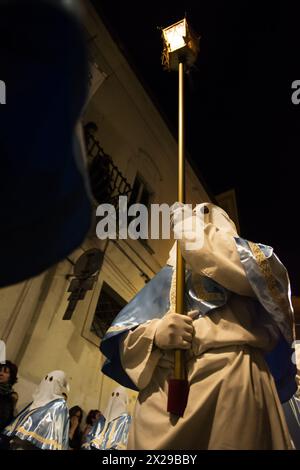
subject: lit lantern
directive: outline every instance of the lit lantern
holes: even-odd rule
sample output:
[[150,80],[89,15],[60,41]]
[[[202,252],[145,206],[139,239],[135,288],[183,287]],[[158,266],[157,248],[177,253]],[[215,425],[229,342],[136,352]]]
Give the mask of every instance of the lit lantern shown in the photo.
[[162,33],[164,45],[162,60],[163,66],[169,70],[178,70],[180,61],[184,63],[186,68],[188,68],[193,65],[197,58],[199,50],[199,43],[200,37],[196,36],[196,35],[188,24],[186,18],[182,19],[169,27],[162,29]]

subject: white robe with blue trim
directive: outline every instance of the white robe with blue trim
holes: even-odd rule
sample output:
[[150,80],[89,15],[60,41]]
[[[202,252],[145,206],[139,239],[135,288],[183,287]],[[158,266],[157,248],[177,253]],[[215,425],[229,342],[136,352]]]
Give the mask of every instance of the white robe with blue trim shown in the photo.
[[[173,352],[160,350],[153,344],[158,319],[152,319],[130,330],[120,343],[120,352],[123,369],[140,392],[138,398],[129,435],[128,449],[229,449],[254,450],[292,449],[291,439],[274,381],[263,355],[275,348],[280,332],[274,320],[258,302],[243,266],[233,238],[223,237],[211,223],[205,227],[205,242],[199,256],[192,256],[189,263],[193,270],[195,290],[201,283],[201,276],[207,276],[231,291],[227,303],[194,320],[195,334],[191,349],[186,355],[187,378],[190,384],[190,391],[187,406],[183,417],[173,420],[167,412],[168,379],[173,371]],[[170,309],[174,311],[174,302],[170,298]],[[290,328],[288,317],[286,327]]]

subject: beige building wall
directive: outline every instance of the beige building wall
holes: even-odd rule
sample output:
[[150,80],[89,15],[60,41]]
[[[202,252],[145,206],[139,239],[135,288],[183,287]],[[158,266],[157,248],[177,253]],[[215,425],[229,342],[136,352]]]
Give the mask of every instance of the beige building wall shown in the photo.
[[[93,408],[104,410],[112,390],[117,384],[103,375],[100,371],[104,359],[99,352],[99,339],[90,329],[101,288],[104,281],[112,287],[125,301],[129,301],[144,285],[143,272],[150,278],[166,263],[172,240],[149,240],[150,250],[137,240],[109,241],[104,262],[93,290],[87,292],[84,300],[79,301],[71,320],[62,320],[68,301],[69,276],[73,274],[73,266],[67,258],[42,275],[23,283],[0,290],[0,338],[6,340],[8,357],[18,363],[20,380],[16,388],[20,393],[19,409],[30,400],[33,389],[48,371],[62,369],[69,375],[70,387],[68,402],[70,406],[77,404],[87,412]],[[137,173],[141,174],[151,189],[153,203],[172,203],[176,201],[177,181],[177,143],[152,102],[89,2],[85,1],[84,25],[90,36],[95,38],[95,57],[99,69],[107,76],[90,101],[83,117],[83,122],[94,121],[98,126],[97,140],[132,185]],[[191,168],[187,163],[187,202],[195,204],[210,199]],[[93,234],[68,258],[75,262],[82,253],[90,248],[101,248],[101,242]],[[130,392],[130,406],[132,410],[136,394]]]

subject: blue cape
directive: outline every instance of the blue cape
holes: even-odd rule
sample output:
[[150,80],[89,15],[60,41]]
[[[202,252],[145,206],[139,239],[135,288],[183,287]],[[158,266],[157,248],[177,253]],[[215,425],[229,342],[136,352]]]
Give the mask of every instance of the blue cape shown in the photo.
[[[173,271],[172,267],[167,265],[125,306],[116,318],[104,337],[100,346],[101,352],[105,355],[107,359],[103,365],[102,372],[125,387],[137,390],[137,389],[122,367],[119,352],[119,342],[124,334],[135,327],[152,319],[158,318],[162,318],[169,308],[169,296]],[[270,353],[265,354],[265,358],[276,383],[278,393],[281,401],[284,402],[290,399],[295,392],[297,387],[295,382],[296,366],[292,363],[291,358],[293,351],[290,345],[281,333],[276,346]],[[228,292],[220,285],[208,278],[203,278],[206,288],[209,293],[215,293],[218,300],[213,303],[202,301],[198,302],[193,300],[193,288],[187,275],[186,285],[185,304],[188,309],[197,308],[204,314],[209,314],[213,309],[225,304],[227,302]]]

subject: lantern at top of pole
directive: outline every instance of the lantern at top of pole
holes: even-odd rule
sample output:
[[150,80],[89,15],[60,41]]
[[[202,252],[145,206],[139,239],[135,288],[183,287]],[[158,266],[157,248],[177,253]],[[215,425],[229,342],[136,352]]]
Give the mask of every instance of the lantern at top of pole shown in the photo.
[[170,26],[162,29],[162,34],[164,46],[162,57],[162,64],[165,69],[169,70],[178,71],[180,62],[184,63],[186,71],[195,63],[199,52],[199,45],[200,37],[196,35],[188,23],[186,17]]
[[[186,18],[184,19],[162,30],[164,45],[162,57],[162,63],[165,69],[170,70],[178,71],[179,75],[178,101],[179,99],[178,116],[178,201],[185,204],[185,169],[184,146],[184,75],[196,61],[199,49],[199,39],[188,24]],[[182,350],[175,350],[175,357],[174,377],[169,380],[168,401],[167,408],[168,412],[180,417],[183,416],[187,403],[189,391],[189,385],[186,376],[184,360],[184,355]],[[177,243],[176,282],[176,312],[184,315],[185,266],[184,260],[181,255],[179,243]]]

